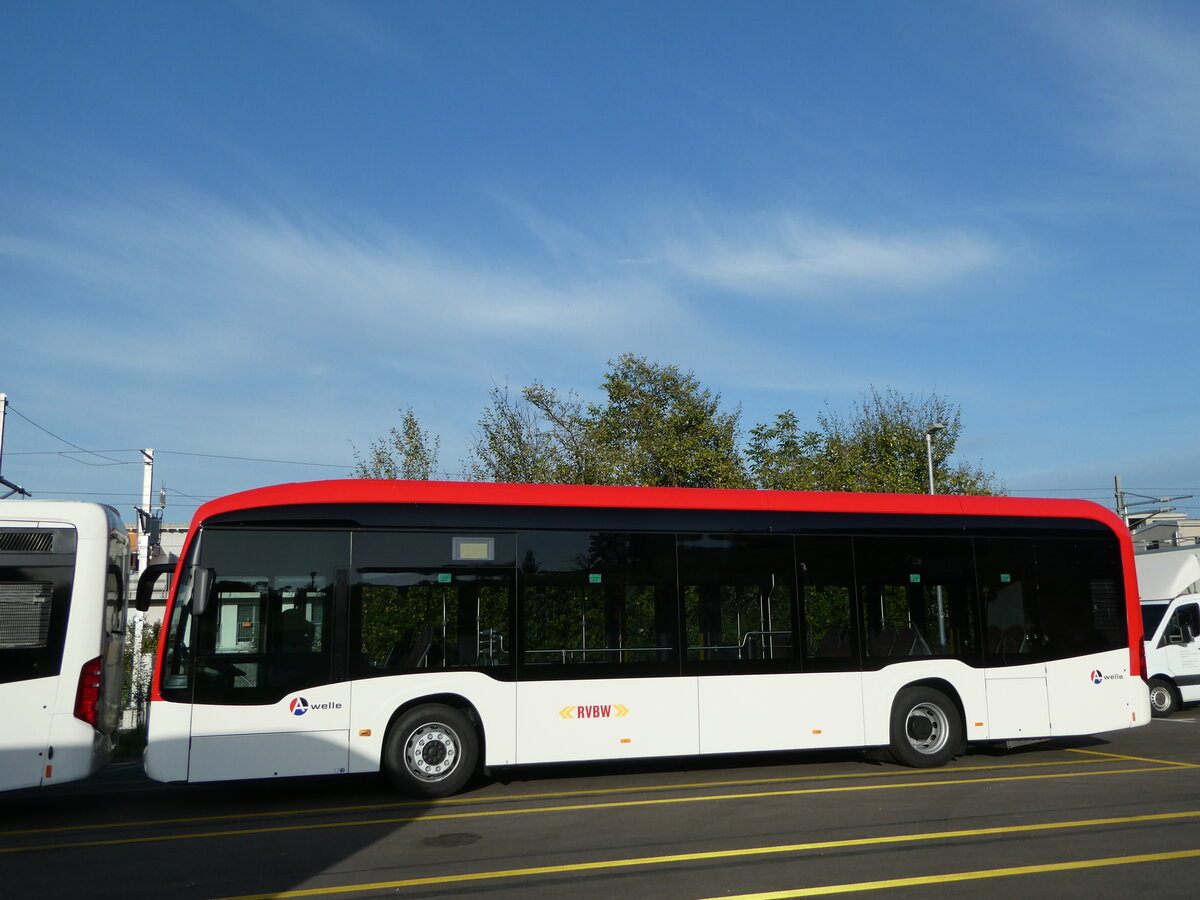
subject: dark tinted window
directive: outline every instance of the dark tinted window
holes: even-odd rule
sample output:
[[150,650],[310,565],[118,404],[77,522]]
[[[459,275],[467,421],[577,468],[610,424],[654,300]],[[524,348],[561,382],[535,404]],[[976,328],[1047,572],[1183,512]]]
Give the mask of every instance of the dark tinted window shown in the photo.
[[854,543],[860,607],[862,619],[864,667],[872,668],[898,658],[952,655],[977,664],[980,658],[979,624],[974,589],[974,575],[970,541],[964,538],[857,538]]
[[1078,540],[1039,538],[1037,544],[1039,598],[1045,651],[1048,660],[1123,647],[1127,641],[1125,606],[1117,540]]
[[794,625],[794,567],[793,544],[791,537],[731,535],[685,535],[678,538],[679,579],[683,605],[686,658],[690,669],[699,673],[761,671],[779,671],[795,668],[797,642]]
[[1149,603],[1141,605],[1144,639],[1148,640],[1152,638],[1169,607],[1168,603]]
[[852,543],[849,538],[798,537],[795,543],[795,553],[799,584],[800,629],[806,670],[822,671],[856,669],[859,664],[859,649],[853,609],[854,581]]
[[416,671],[479,668],[499,677],[510,677],[512,641],[511,618],[513,535],[494,535],[433,533],[355,533],[353,552],[354,573],[350,601],[351,677],[366,677]]
[[978,583],[982,601],[984,621],[984,656],[986,666],[1019,665],[1044,659],[1043,632],[1040,622],[1036,548],[1033,540],[980,539],[975,542]]
[[67,623],[71,604],[75,561],[76,536],[73,529],[37,529],[1,528],[0,533],[0,684],[60,674]]
[[344,583],[349,562],[350,537],[346,532],[206,529],[201,536],[200,565],[213,571],[213,588],[205,614],[193,623],[188,647],[176,659],[179,685],[185,680],[190,662],[194,701],[205,703],[260,704],[276,702],[295,690],[334,681],[334,598],[339,579]]
[[518,535],[520,594],[520,678],[609,677],[631,675],[678,674],[678,629],[675,578],[675,544],[673,535],[639,534],[612,532],[523,532]]

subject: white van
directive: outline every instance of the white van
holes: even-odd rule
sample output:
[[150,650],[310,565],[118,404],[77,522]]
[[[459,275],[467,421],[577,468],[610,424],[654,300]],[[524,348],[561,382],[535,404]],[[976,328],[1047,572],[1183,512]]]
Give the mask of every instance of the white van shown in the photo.
[[1200,701],[1200,547],[1153,551],[1137,555],[1135,559],[1143,614],[1146,674],[1149,685],[1152,716],[1168,716],[1186,702]]

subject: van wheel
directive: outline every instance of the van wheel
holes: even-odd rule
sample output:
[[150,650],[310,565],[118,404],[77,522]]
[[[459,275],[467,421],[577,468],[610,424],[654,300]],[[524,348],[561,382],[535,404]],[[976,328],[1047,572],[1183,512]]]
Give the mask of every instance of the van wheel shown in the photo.
[[402,792],[414,797],[431,798],[450,796],[462,789],[475,771],[478,758],[478,739],[473,725],[464,713],[452,707],[440,704],[429,704],[414,708],[400,717],[388,732],[383,749],[382,767],[392,784]]
[[963,744],[963,726],[957,707],[951,699],[936,689],[923,686],[907,687],[899,692],[893,705],[890,728],[890,753],[897,762],[917,768],[938,767],[950,761],[960,750]]
[[1178,709],[1178,698],[1174,688],[1169,682],[1161,678],[1151,678],[1148,683],[1152,717],[1167,717]]

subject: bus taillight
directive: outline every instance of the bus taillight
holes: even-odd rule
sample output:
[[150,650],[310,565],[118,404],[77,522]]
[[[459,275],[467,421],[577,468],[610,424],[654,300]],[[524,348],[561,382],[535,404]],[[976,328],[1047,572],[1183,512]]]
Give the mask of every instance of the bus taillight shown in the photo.
[[74,709],[74,716],[94,727],[98,720],[98,708],[103,667],[101,657],[97,657],[83,664],[80,672]]

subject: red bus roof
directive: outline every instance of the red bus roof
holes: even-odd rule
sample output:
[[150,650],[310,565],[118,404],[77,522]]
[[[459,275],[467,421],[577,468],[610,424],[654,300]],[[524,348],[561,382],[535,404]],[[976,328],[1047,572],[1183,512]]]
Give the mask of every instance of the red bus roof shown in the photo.
[[197,509],[192,526],[219,514],[255,508],[334,504],[422,504],[643,509],[769,511],[938,515],[1053,517],[1088,519],[1102,522],[1120,533],[1125,527],[1115,514],[1092,501],[982,496],[821,492],[499,483],[344,479],[276,485],[240,492],[210,501]]

